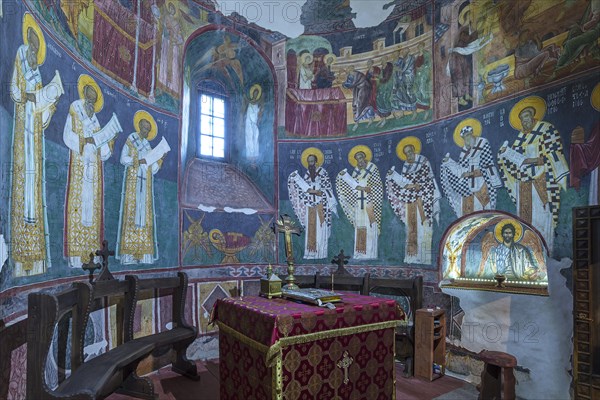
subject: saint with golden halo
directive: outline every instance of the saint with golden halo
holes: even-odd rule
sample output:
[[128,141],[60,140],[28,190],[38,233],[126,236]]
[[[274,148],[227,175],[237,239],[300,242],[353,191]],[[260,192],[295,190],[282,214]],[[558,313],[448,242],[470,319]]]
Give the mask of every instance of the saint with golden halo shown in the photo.
[[70,151],[66,194],[64,240],[64,254],[71,268],[80,268],[83,260],[88,261],[90,253],[100,248],[104,237],[103,203],[104,197],[103,163],[112,155],[115,137],[123,130],[114,112],[108,123],[102,128],[96,114],[103,108],[104,102],[102,92],[99,86],[91,76],[82,73],[78,80],[78,91],[80,98],[71,103],[63,131],[63,141]]
[[546,103],[540,96],[530,96],[521,100],[514,105],[509,116],[509,120],[512,127],[519,131],[515,140],[510,146],[508,141],[504,142],[498,153],[498,162],[504,183],[512,200],[517,205],[517,214],[528,223],[532,224],[546,239],[549,249],[553,249],[554,230],[558,222],[560,205],[561,189],[566,190],[566,185],[569,168],[564,155],[560,133],[551,123],[543,120],[546,110]]
[[331,233],[332,213],[337,214],[337,201],[334,194],[331,181],[327,172],[323,166],[324,160],[324,153],[316,147],[308,147],[301,153],[301,163],[307,169],[302,176],[297,170],[291,173],[288,179],[288,190],[290,201],[295,213],[304,229],[305,238],[304,259],[322,259],[328,257],[328,240]]
[[298,77],[298,87],[301,89],[312,89],[312,83],[314,76],[312,65],[314,57],[310,53],[306,52],[299,56]]
[[404,263],[432,264],[432,243],[433,221],[438,222],[440,209],[439,202],[441,196],[429,160],[421,154],[422,145],[421,140],[414,136],[409,136],[401,139],[396,147],[396,154],[404,163],[399,173],[394,165],[386,174],[386,186],[388,199],[395,214],[405,225],[406,239]]
[[55,72],[54,79],[44,87],[40,69],[46,58],[46,44],[43,32],[32,14],[26,12],[23,16],[22,26],[23,44],[17,49],[9,92],[14,103],[14,112],[12,146],[11,190],[9,204],[11,258],[14,266],[14,276],[18,277],[35,275],[44,273],[51,263],[49,248],[44,174],[45,170],[44,131],[48,126],[55,111],[58,100],[64,92],[58,71]]
[[336,188],[342,209],[355,230],[354,252],[353,259],[378,259],[378,239],[380,231],[383,195],[383,186],[379,170],[375,164],[371,162],[372,158],[372,151],[367,145],[357,145],[352,148],[348,155],[348,161],[354,168],[351,173],[344,169],[336,176]]
[[521,222],[513,218],[504,218],[494,225],[494,230],[485,234],[481,242],[482,256],[478,276],[481,277],[492,278],[497,275],[504,275],[508,281],[543,281],[547,280],[544,249],[540,239],[532,230],[524,228]]
[[260,84],[256,83],[251,86],[248,92],[245,120],[245,133],[246,155],[250,160],[255,160],[260,156],[259,137],[260,132],[259,127],[259,122],[262,116],[263,111],[262,88]]
[[335,62],[336,58],[334,54],[326,54],[323,58],[323,64],[315,75],[314,81],[317,89],[331,88],[334,81],[336,77],[332,69],[332,67]]
[[[589,205],[596,205],[600,204],[600,193],[598,189],[600,185],[600,175],[599,171],[600,163],[600,131],[600,115],[596,112],[596,119],[593,124],[587,139],[584,128],[580,126],[575,127],[571,133],[570,158],[570,186],[579,190],[581,181],[585,175],[590,175],[588,202]],[[594,88],[590,97],[590,102],[593,108],[598,112],[600,111],[600,83],[597,83]]]
[[451,158],[449,151],[444,158],[441,167],[441,183],[444,193],[457,217],[481,210],[496,209],[497,189],[503,185],[494,160],[493,154],[488,140],[482,137],[482,126],[479,120],[472,118],[466,118],[456,125],[453,136],[454,141],[461,149],[458,162]]
[[154,176],[161,168],[163,160],[169,147],[164,138],[159,145],[153,149],[150,143],[157,136],[158,130],[155,120],[151,114],[144,110],[139,110],[134,115],[133,122],[134,132],[129,135],[121,151],[120,162],[125,167],[121,200],[120,217],[115,257],[120,260],[122,264],[151,264],[158,259],[157,230],[156,224],[154,196]]

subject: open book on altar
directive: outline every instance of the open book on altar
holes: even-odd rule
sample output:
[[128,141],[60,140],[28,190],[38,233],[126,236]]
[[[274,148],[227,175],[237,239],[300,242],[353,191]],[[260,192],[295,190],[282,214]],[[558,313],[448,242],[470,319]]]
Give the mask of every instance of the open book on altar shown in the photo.
[[342,295],[338,293],[322,289],[310,288],[303,288],[299,289],[282,289],[282,293],[283,297],[301,301],[313,304],[320,306],[326,303],[330,303],[342,301]]

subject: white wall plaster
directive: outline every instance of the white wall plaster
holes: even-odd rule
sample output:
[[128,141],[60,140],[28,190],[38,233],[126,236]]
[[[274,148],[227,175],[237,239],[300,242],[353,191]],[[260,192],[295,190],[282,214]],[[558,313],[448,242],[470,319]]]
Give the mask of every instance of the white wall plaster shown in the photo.
[[570,374],[571,364],[573,326],[572,317],[573,301],[572,294],[566,286],[566,279],[559,272],[573,263],[570,259],[555,260],[548,259],[549,296],[537,296],[483,291],[442,288],[443,293],[460,298],[460,305],[465,313],[461,330],[461,339],[456,344],[470,351],[478,353],[484,349],[509,353],[517,357],[518,365],[530,370],[530,381],[522,382],[515,387],[517,396],[524,399],[571,399],[569,391],[572,378]]
[[[304,26],[300,23],[301,9],[306,0],[261,0],[257,1],[237,0],[215,0],[216,8],[226,16],[236,12],[246,18],[249,23],[254,23],[264,28],[279,32],[291,38],[295,38],[303,34]],[[375,26],[382,22],[394,10],[392,5],[387,10],[383,10],[383,5],[390,2],[389,0],[350,0],[351,11],[357,13],[354,23],[357,28],[362,28]]]

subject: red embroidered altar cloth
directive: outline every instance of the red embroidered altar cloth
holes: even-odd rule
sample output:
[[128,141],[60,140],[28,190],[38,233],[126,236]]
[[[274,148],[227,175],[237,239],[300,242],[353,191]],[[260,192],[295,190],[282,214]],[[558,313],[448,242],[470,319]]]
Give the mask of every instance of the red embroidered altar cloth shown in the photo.
[[340,88],[309,89],[303,89],[287,88],[285,119],[285,128],[287,133],[293,135],[313,137],[344,136],[347,132],[347,115],[346,100],[344,95]]
[[342,303],[336,303],[336,309],[332,310],[282,299],[269,299],[251,296],[217,300],[212,318],[219,324],[220,375],[220,400],[272,399],[355,399],[386,400],[395,399],[394,349],[395,341],[395,329],[399,320],[404,319],[404,313],[394,300],[344,293]]

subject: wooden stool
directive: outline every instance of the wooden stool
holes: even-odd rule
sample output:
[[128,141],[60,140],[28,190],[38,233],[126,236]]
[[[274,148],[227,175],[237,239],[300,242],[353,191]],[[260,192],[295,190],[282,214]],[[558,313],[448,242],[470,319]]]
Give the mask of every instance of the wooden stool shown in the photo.
[[484,367],[481,376],[481,383],[478,388],[480,392],[479,399],[484,400],[493,399],[498,400],[502,399],[509,400],[514,400],[516,396],[515,393],[515,378],[513,372],[513,368],[517,366],[517,361],[516,357],[503,352],[482,350],[478,355],[480,359],[484,362]]

